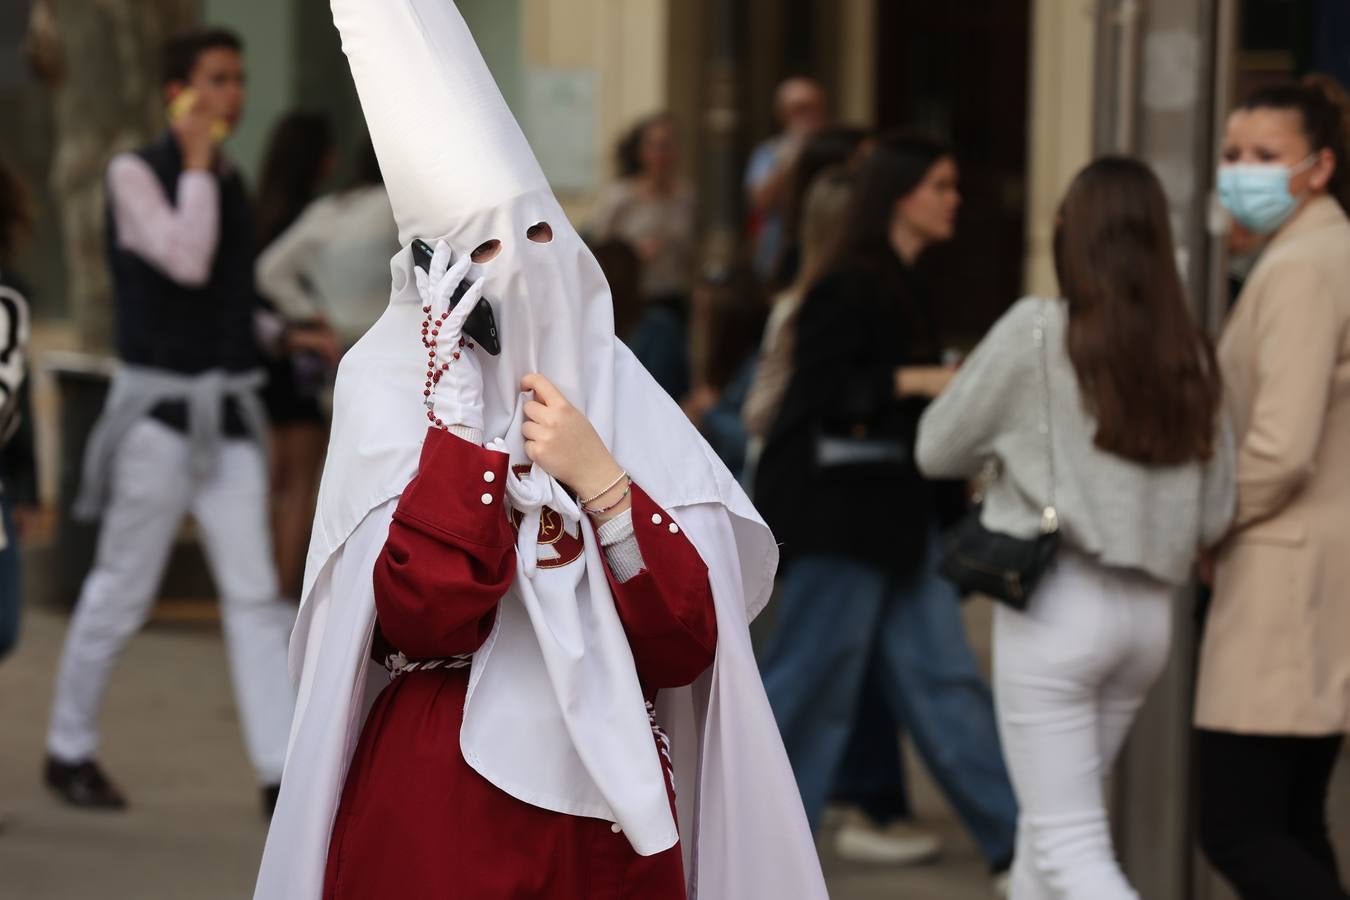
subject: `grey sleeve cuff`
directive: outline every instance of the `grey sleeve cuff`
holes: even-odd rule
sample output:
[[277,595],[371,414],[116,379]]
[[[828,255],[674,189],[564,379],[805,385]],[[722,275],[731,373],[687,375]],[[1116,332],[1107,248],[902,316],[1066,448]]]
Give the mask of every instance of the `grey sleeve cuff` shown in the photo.
[[601,525],[596,531],[614,577],[620,584],[629,581],[645,568],[645,563],[634,531],[631,508]]
[[475,445],[482,446],[482,430],[462,425],[448,425],[449,432]]

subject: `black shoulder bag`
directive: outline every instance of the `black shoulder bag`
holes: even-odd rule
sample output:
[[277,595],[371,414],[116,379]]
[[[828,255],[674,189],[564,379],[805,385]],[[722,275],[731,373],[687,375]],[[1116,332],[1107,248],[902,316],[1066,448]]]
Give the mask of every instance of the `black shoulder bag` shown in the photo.
[[1055,477],[1051,414],[1051,403],[1046,341],[1046,319],[1043,300],[1033,334],[1039,352],[1043,409],[1040,431],[1045,437],[1048,482],[1047,503],[1043,510],[1040,534],[1034,538],[1020,538],[987,529],[980,521],[980,508],[974,509],[953,531],[948,540],[947,551],[939,566],[940,573],[955,584],[964,594],[982,593],[1017,610],[1025,610],[1036,585],[1056,554],[1060,541],[1054,490]]

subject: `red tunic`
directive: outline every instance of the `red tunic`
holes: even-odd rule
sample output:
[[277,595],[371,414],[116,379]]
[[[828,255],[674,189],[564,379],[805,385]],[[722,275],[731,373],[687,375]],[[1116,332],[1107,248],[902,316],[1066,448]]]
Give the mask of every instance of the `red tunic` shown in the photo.
[[[473,770],[461,756],[459,740],[469,669],[437,669],[403,673],[382,691],[368,717],[350,767],[329,846],[324,898],[453,898],[459,900],[546,898],[553,900],[682,900],[686,897],[680,847],[642,858],[609,822],[542,810],[504,793]],[[429,431],[418,473],[402,496],[373,577],[379,629],[386,641],[411,659],[428,659],[475,652],[491,631],[497,605],[515,575],[515,533],[502,508],[507,457],[434,429]],[[688,684],[712,663],[716,645],[715,613],[705,565],[682,532],[671,533],[667,515],[635,486],[632,517],[646,569],[623,585],[609,579],[647,700],[653,700],[657,689]]]

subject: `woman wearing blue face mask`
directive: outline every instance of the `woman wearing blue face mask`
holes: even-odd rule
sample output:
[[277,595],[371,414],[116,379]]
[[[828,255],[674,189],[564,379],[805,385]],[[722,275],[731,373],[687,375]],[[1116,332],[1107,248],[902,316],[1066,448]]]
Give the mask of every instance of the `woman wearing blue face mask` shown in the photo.
[[1350,495],[1350,217],[1350,100],[1336,82],[1321,76],[1259,90],[1229,117],[1218,178],[1220,197],[1238,224],[1269,239],[1246,283],[1219,347],[1219,362],[1237,435],[1237,512],[1232,531],[1216,555],[1214,594],[1201,654],[1196,713],[1201,842],[1208,857],[1245,899],[1345,900],[1328,836],[1325,807],[1331,774],[1350,723]]

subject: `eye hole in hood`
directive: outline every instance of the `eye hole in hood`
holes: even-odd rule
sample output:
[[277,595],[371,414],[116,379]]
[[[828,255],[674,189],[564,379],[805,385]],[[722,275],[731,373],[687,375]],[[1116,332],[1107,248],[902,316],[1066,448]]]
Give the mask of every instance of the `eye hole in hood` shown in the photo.
[[500,240],[496,239],[491,239],[482,243],[472,251],[471,256],[472,262],[478,264],[485,263],[495,258],[500,252],[502,248],[502,244]]
[[529,227],[526,232],[526,237],[533,242],[543,244],[550,243],[553,239],[553,231],[548,222],[540,222]]

